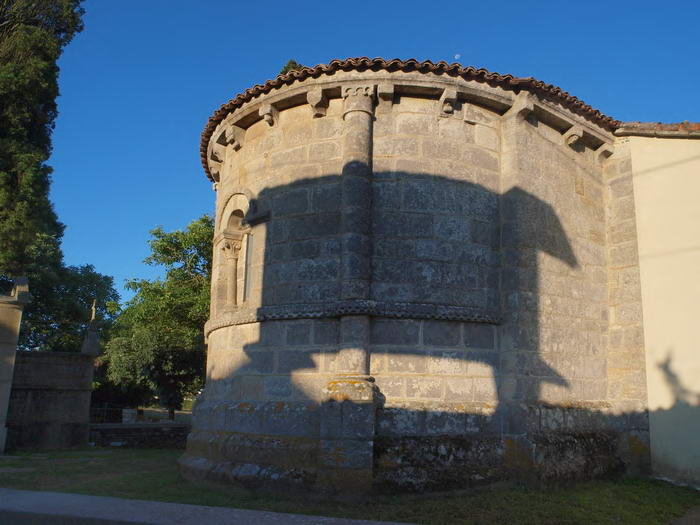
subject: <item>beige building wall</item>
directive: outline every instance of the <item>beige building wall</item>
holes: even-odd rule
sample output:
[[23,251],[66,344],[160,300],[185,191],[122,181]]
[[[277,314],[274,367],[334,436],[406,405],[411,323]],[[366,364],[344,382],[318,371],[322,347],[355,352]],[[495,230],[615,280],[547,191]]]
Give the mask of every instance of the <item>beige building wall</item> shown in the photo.
[[700,361],[700,342],[697,329],[700,321],[700,140],[689,138],[628,137],[620,140],[630,142],[641,277],[652,456],[653,467],[657,475],[700,485]]

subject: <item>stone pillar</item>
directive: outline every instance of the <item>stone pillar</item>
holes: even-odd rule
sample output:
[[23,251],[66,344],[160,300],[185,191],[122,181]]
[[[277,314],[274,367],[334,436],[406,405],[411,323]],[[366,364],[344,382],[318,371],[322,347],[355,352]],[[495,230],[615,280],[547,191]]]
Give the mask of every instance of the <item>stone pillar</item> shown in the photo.
[[29,301],[28,283],[26,278],[16,278],[14,287],[10,296],[0,296],[0,453],[4,452],[7,432],[6,424],[13,377],[14,366],[21,318],[24,307]]
[[[326,399],[322,405],[318,484],[321,488],[333,491],[350,490],[356,493],[370,490],[372,482],[373,447],[375,416],[375,385],[369,374],[370,352],[369,344],[370,318],[366,315],[347,315],[340,318],[340,344],[335,362],[335,379],[329,382],[325,390]],[[342,88],[345,106],[344,115],[341,220],[342,242],[341,269],[341,299],[349,303],[370,299],[371,259],[372,134],[375,85],[355,85]]]
[[[372,132],[374,101],[374,86],[355,86],[343,88],[345,103],[344,116],[341,221],[342,240],[341,271],[341,300],[348,301],[369,299],[371,275],[371,205],[372,189],[371,184]],[[369,377],[369,349],[368,344],[369,316],[350,316],[341,317],[341,346],[337,362],[339,367],[338,371],[344,375]]]
[[637,213],[635,204],[631,145],[628,137],[622,137],[617,140],[612,156],[604,162],[604,174],[606,199],[608,271],[608,311],[607,398],[612,419],[628,413],[625,426],[619,437],[620,453],[628,471],[635,475],[648,474],[651,467],[649,424],[647,380],[647,357],[645,348],[639,249],[637,229]]
[[[220,253],[223,259],[220,263],[224,278],[225,285],[224,304],[217,307],[222,310],[230,310],[236,306],[238,293],[237,285],[238,279],[238,259],[242,247],[243,233],[225,231],[222,235],[220,242]],[[216,293],[216,297],[219,298],[219,293]]]

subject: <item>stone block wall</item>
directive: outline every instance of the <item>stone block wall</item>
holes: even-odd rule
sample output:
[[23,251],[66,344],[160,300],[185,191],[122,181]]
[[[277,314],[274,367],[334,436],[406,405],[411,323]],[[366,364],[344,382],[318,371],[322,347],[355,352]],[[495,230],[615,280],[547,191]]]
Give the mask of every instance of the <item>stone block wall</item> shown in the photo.
[[90,445],[101,447],[142,448],[169,448],[184,449],[186,444],[187,436],[190,430],[190,425],[185,423],[162,422],[160,423],[111,423],[91,424],[89,430],[89,441]]
[[[608,323],[607,300],[606,220],[601,169],[587,145],[580,140],[570,145],[566,144],[560,133],[531,115],[506,115],[502,123],[504,131],[501,213],[502,284],[503,322],[499,329],[501,334],[501,356],[509,391],[507,396],[514,405],[541,403],[568,404],[600,410],[607,399],[606,347]],[[521,428],[512,430],[516,435],[528,429]]]
[[[609,299],[614,292],[613,235],[619,216],[607,172],[616,161],[607,159],[614,139],[609,131],[534,94],[423,73],[340,71],[331,76],[308,80],[248,102],[219,121],[205,149],[218,194],[212,315],[205,328],[209,346],[206,390],[195,406],[193,428],[181,463],[184,475],[230,482],[297,481],[338,490],[365,491],[370,486],[416,490],[477,483],[519,475],[547,479],[576,479],[614,473],[646,455],[644,437],[634,443],[639,457],[630,459],[630,431],[644,433],[644,407],[618,398],[613,335],[622,311]],[[636,353],[628,367],[644,366]]]
[[[403,96],[397,98],[392,108],[380,108],[373,138],[372,217],[373,248],[372,253],[372,299],[463,306],[494,315],[499,309],[498,284],[499,248],[498,193],[498,122],[491,113],[490,125],[465,123],[460,111],[446,117],[437,116],[437,100]],[[488,119],[489,112],[481,109],[479,114]],[[464,111],[478,111],[465,103]]]
[[93,372],[93,356],[79,353],[22,351],[17,352],[7,425],[8,429],[7,450],[20,449],[52,449],[75,448],[87,446],[89,427],[89,413]]

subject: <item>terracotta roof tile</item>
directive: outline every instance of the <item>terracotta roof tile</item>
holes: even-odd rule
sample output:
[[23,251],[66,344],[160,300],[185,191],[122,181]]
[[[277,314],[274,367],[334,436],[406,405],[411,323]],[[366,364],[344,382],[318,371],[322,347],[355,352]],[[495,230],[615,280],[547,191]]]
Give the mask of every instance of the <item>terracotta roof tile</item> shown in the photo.
[[495,73],[482,68],[478,69],[470,66],[465,67],[457,63],[449,64],[443,61],[436,63],[411,59],[406,60],[360,57],[341,60],[335,59],[328,63],[293,71],[279,76],[262,84],[253,86],[224,104],[210,117],[201,136],[200,149],[201,160],[207,176],[213,180],[209,172],[206,157],[208,143],[216,127],[229,113],[258,96],[268,93],[274,89],[310,78],[333,74],[337,71],[395,71],[443,74],[484,83],[516,91],[525,90],[556,102],[573,112],[609,131],[614,131],[619,128],[647,130],[646,126],[678,126],[673,131],[684,129],[697,130],[700,123],[658,124],[634,123],[624,123],[607,116],[556,86],[542,82],[531,77],[517,77]]
[[621,136],[632,135],[668,137],[672,136],[681,137],[693,137],[700,136],[700,122],[693,122],[683,121],[685,122],[673,123],[632,122],[627,122],[621,123],[616,130],[616,134]]
[[209,119],[201,137],[200,152],[202,163],[206,173],[211,178],[208,169],[206,155],[208,143],[215,128],[230,113],[245,103],[260,95],[268,93],[273,89],[312,77],[316,78],[322,75],[331,75],[337,71],[365,70],[378,71],[415,71],[426,73],[443,74],[486,83],[490,85],[518,91],[525,90],[556,101],[571,111],[584,117],[607,130],[615,130],[621,123],[609,117],[559,88],[530,77],[524,78],[490,72],[484,68],[477,69],[470,66],[465,67],[457,63],[449,64],[443,61],[436,63],[429,61],[420,62],[414,59],[402,60],[398,59],[386,60],[379,58],[358,57],[341,60],[335,59],[328,63],[289,72],[263,84],[253,86],[221,106]]

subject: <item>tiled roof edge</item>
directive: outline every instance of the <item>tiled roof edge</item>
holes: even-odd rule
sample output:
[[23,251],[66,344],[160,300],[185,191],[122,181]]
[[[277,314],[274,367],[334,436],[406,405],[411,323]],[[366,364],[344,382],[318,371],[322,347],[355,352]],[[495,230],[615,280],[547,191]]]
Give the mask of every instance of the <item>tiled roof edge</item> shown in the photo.
[[209,172],[206,156],[208,143],[215,128],[230,113],[247,102],[260,95],[268,93],[273,89],[312,77],[331,74],[337,71],[362,71],[366,70],[379,71],[417,71],[423,73],[443,74],[481,82],[511,90],[525,90],[557,102],[574,113],[580,115],[604,129],[614,131],[621,126],[621,122],[607,116],[556,86],[542,82],[531,77],[517,77],[491,72],[483,68],[465,67],[457,63],[449,64],[443,61],[439,62],[395,59],[387,60],[380,58],[357,57],[343,60],[335,59],[326,64],[320,64],[313,67],[306,67],[279,76],[262,84],[256,85],[223,104],[209,119],[201,135],[200,148],[201,161],[207,176],[213,180]]
[[693,122],[683,121],[685,122],[673,123],[635,122],[622,122],[614,132],[616,136],[644,136],[657,137],[700,138],[700,122]]

